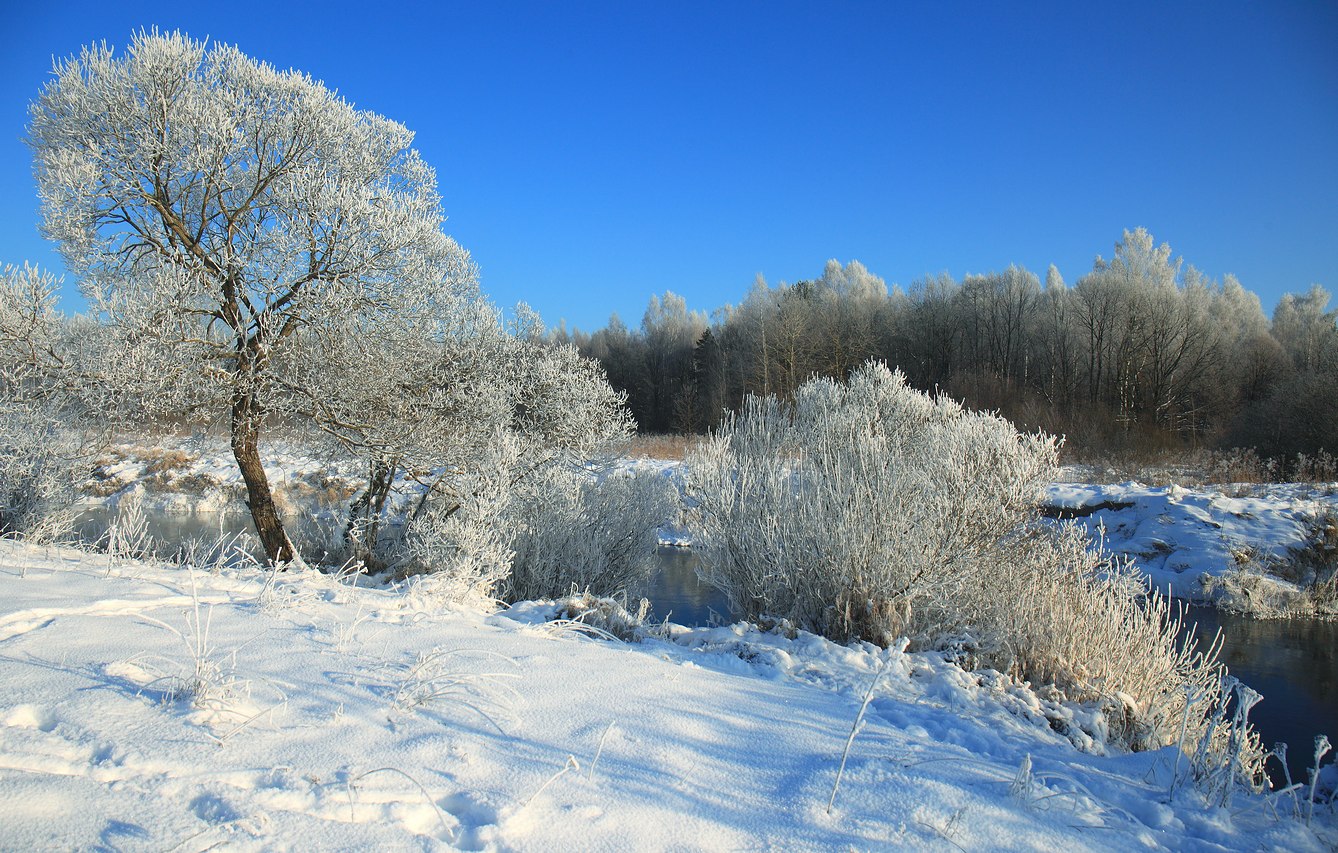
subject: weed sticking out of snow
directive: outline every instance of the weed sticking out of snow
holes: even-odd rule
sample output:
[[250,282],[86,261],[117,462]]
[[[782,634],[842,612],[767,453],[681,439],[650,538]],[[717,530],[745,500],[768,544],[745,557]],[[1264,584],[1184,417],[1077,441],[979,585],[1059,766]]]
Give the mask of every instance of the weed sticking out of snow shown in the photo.
[[[515,661],[503,655],[483,650],[437,648],[418,655],[414,663],[404,668],[394,686],[392,701],[397,708],[410,711],[422,709],[457,706],[469,710],[490,724],[500,733],[506,733],[499,719],[504,722],[509,702],[515,701],[520,694],[505,681],[519,679],[518,666]],[[512,671],[472,671],[465,666],[472,658],[506,663]]]
[[598,743],[594,756],[591,761],[586,775],[587,781],[592,781],[597,766],[604,749],[605,743],[609,735],[614,730],[615,722],[610,722],[605,728]]
[[355,807],[356,796],[358,792],[358,783],[377,774],[392,774],[407,780],[421,795],[423,799],[432,810],[442,831],[440,840],[453,842],[457,841],[457,832],[450,826],[442,809],[423,784],[405,771],[393,767],[383,767],[364,772],[352,778],[347,779],[345,783],[349,801],[350,815],[350,822],[358,822]]
[[575,593],[556,602],[555,618],[548,621],[544,627],[551,633],[564,634],[573,632],[615,641],[634,642],[641,640],[647,633],[647,622],[650,604],[646,598],[640,599],[636,611],[630,611],[625,600],[596,596],[587,591],[582,593]]
[[547,779],[544,782],[533,794],[522,803],[519,810],[524,810],[533,802],[552,784],[569,771],[579,773],[580,769],[579,761],[574,756],[569,754],[562,767]]
[[140,619],[170,632],[178,638],[187,652],[188,675],[165,675],[154,681],[165,681],[167,685],[163,692],[166,701],[173,702],[184,699],[199,710],[232,698],[236,693],[239,682],[235,675],[235,650],[229,657],[230,661],[225,662],[210,642],[210,630],[214,607],[209,607],[202,613],[193,569],[190,573],[191,585],[192,609],[185,613],[185,631],[164,621],[142,614]]
[[265,569],[256,564],[252,567],[254,572],[263,576],[263,583],[256,597],[256,603],[263,613],[275,614],[298,609],[317,601],[343,602],[350,588],[357,586],[361,575],[361,564],[349,562],[327,572],[308,567],[271,566]]
[[1026,753],[1019,765],[1017,773],[1008,788],[1009,796],[1028,807],[1033,805],[1035,794],[1035,782],[1032,771],[1032,762],[1030,753]]
[[[1327,736],[1321,735],[1316,738],[1315,745],[1308,800],[1305,818],[1306,825],[1310,826],[1314,813],[1314,801],[1320,778],[1320,772],[1323,759],[1331,750],[1331,745]],[[1329,801],[1332,803],[1332,796]]]
[[211,639],[214,605],[203,606],[200,600],[194,570],[189,569],[191,608],[184,613],[184,628],[141,612],[137,618],[144,623],[165,630],[177,639],[185,654],[180,657],[167,654],[145,653],[105,667],[108,675],[125,678],[167,706],[183,704],[192,709],[198,722],[206,726],[210,737],[221,745],[266,715],[270,715],[288,700],[276,687],[278,699],[265,707],[256,705],[252,697],[252,682],[237,675],[237,648],[224,652]]
[[[865,713],[877,687],[887,668],[887,661],[879,669],[871,680],[864,694],[858,711],[852,724],[842,752],[840,763],[826,809],[828,815],[832,811],[852,745],[864,719]],[[906,645],[903,641],[901,651],[905,651]]]
[[[148,530],[148,521],[141,504],[138,500],[122,500],[117,503],[115,516],[101,539],[95,544],[107,552],[112,558],[133,559],[141,559],[151,556],[154,552],[155,542]],[[114,559],[109,562],[109,572],[116,561]]]
[[1242,788],[1262,792],[1264,781],[1263,764],[1265,759],[1257,733],[1249,726],[1248,715],[1262,698],[1260,694],[1233,678],[1225,675],[1216,697],[1206,697],[1209,707],[1208,721],[1191,755],[1190,768],[1197,786],[1207,800],[1223,808],[1229,807],[1233,793]]
[[204,536],[189,538],[181,543],[170,561],[184,567],[191,567],[218,574],[225,568],[242,569],[260,569],[260,563],[256,556],[252,537],[245,532],[229,533],[221,532],[213,539]]

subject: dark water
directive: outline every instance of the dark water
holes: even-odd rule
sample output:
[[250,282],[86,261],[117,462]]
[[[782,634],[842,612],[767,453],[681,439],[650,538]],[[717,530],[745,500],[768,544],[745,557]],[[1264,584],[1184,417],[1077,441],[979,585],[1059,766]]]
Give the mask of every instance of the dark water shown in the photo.
[[[177,551],[181,545],[192,541],[213,542],[225,537],[248,536],[254,542],[257,538],[249,515],[236,513],[213,513],[185,514],[146,512],[143,517],[145,543],[153,553],[168,556]],[[104,542],[109,526],[118,520],[116,515],[100,507],[84,512],[76,524],[76,532],[82,540],[92,543]]]
[[[210,549],[222,543],[228,554],[238,561],[250,558],[263,562],[264,553],[250,515],[244,512],[220,512],[178,513],[145,511],[142,518],[144,538],[139,541],[133,529],[127,532],[132,545],[142,543],[144,547],[135,549],[137,555],[150,555],[170,560],[177,559],[193,544],[196,555],[209,558]],[[304,517],[285,521],[286,531],[301,553],[306,555],[319,554],[332,548],[331,540],[339,536],[342,529],[331,519]],[[127,528],[133,527],[135,521],[98,507],[84,512],[76,524],[75,533],[85,541],[106,547],[109,526],[118,523]]]
[[690,548],[663,546],[656,551],[660,568],[647,595],[657,621],[667,618],[674,623],[691,627],[703,626],[718,622],[728,623],[729,613],[728,603],[723,594],[699,580],[697,576],[698,559]]
[[[1224,642],[1220,658],[1232,674],[1264,696],[1249,715],[1267,748],[1280,741],[1288,744],[1288,762],[1293,782],[1305,781],[1313,760],[1314,738],[1323,733],[1338,746],[1338,622],[1306,619],[1254,620],[1204,607],[1190,607],[1185,622],[1198,622],[1194,629],[1201,649],[1208,646],[1220,626]],[[1270,761],[1270,774],[1280,783],[1276,762]]]

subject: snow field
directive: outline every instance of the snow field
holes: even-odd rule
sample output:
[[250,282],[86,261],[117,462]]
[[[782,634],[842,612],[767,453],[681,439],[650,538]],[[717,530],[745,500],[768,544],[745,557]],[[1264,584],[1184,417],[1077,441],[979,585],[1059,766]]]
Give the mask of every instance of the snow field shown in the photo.
[[[528,602],[503,612],[431,607],[399,590],[350,588],[315,572],[197,571],[0,541],[0,812],[0,847],[7,849],[608,849],[1241,849],[1319,850],[1338,839],[1332,811],[1322,810],[1308,829],[1270,797],[1239,794],[1229,809],[1208,808],[1190,784],[1169,795],[1176,750],[1105,756],[1098,736],[1081,751],[1055,729],[1094,729],[1079,707],[1061,706],[993,673],[966,673],[932,654],[909,654],[738,625],[701,630],[671,626],[668,637],[616,644],[544,628],[557,606]],[[829,815],[827,810],[841,755],[864,695],[878,678]]]

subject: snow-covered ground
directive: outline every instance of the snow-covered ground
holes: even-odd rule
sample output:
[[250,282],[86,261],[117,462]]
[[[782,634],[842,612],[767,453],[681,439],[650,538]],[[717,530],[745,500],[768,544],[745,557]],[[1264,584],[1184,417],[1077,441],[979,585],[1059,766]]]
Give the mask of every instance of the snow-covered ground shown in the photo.
[[[268,574],[258,569],[197,570],[3,541],[0,552],[0,849],[198,850],[213,849],[746,849],[1324,850],[1338,843],[1338,821],[1329,805],[1318,809],[1310,826],[1295,818],[1295,796],[1238,793],[1226,808],[1207,803],[1189,782],[1172,791],[1178,751],[1103,755],[1096,721],[991,674],[968,674],[934,657],[746,628],[678,629],[634,644],[594,639],[553,622],[553,604],[527,604],[499,614],[439,605],[425,589],[354,589],[317,573]],[[828,812],[846,741],[870,683],[874,692]]]
[[[1291,552],[1306,547],[1316,536],[1316,521],[1327,516],[1338,519],[1338,484],[1242,484],[1188,489],[1177,486],[1149,486],[1133,481],[1116,484],[1056,483],[1047,489],[1046,504],[1083,526],[1110,551],[1128,557],[1160,589],[1182,598],[1211,603],[1260,616],[1273,616],[1309,606],[1301,592],[1305,578],[1284,577]],[[1338,615],[1337,601],[1328,615]]]

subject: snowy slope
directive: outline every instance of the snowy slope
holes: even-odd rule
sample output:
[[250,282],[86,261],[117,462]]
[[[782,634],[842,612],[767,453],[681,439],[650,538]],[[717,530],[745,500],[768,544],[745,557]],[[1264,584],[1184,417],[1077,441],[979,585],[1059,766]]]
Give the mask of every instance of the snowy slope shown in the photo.
[[[269,577],[255,570],[216,574],[55,549],[48,551],[5,541],[0,550],[0,849],[461,849],[468,850],[849,849],[1324,849],[1338,841],[1333,811],[1322,810],[1311,829],[1288,817],[1292,801],[1240,793],[1228,809],[1209,807],[1189,785],[1169,796],[1176,751],[1110,756],[1081,752],[1054,728],[1082,722],[1079,710],[1049,706],[1024,687],[963,672],[930,655],[838,646],[802,633],[793,639],[742,627],[672,631],[672,638],[622,645],[546,627],[552,605],[530,604],[498,614],[436,605],[427,590],[352,589],[315,573]],[[882,671],[830,815],[826,810],[844,745],[866,687]]]
[[1338,513],[1338,490],[1329,485],[1281,484],[1203,487],[1190,490],[1178,486],[1154,487],[1135,482],[1114,484],[1057,483],[1048,488],[1044,502],[1086,527],[1093,539],[1102,541],[1108,550],[1131,558],[1155,586],[1176,596],[1193,600],[1213,600],[1214,579],[1242,572],[1252,575],[1256,583],[1267,588],[1256,593],[1254,600],[1234,599],[1223,604],[1269,616],[1269,602],[1284,603],[1299,590],[1296,584],[1264,573],[1270,562],[1285,559],[1290,550],[1305,546],[1316,518],[1328,513]]

